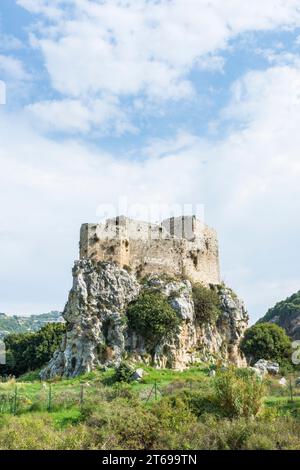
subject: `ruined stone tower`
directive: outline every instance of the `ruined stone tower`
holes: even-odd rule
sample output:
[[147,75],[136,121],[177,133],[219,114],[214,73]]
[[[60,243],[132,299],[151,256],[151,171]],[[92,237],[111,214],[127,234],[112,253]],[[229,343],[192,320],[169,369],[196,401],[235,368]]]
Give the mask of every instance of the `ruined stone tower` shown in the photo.
[[[81,229],[80,246],[80,260],[75,262],[73,270],[73,284],[63,314],[66,324],[66,332],[60,346],[49,363],[40,373],[43,380],[59,376],[72,377],[88,372],[98,367],[116,367],[126,358],[133,362],[177,369],[181,369],[199,362],[214,362],[220,360],[225,363],[234,363],[240,367],[247,364],[238,347],[248,324],[248,315],[243,303],[232,290],[220,283],[218,245],[216,233],[195,217],[181,217],[168,219],[158,224],[151,224],[118,216],[101,224],[84,224]],[[128,306],[142,295],[148,293],[162,296],[177,315],[180,325],[172,335],[158,338],[153,342],[152,338],[135,328],[129,321]],[[195,308],[193,284],[189,281],[200,282],[210,286],[219,298],[218,319],[200,319]],[[146,324],[151,333],[152,324]]]
[[200,221],[194,216],[186,216],[167,219],[159,224],[153,224],[135,220],[120,216],[99,224],[85,224],[81,226],[80,243],[80,258],[98,261],[111,261],[122,267],[130,268],[133,273],[143,276],[152,273],[163,273],[179,277],[188,278],[195,282],[201,282],[205,284],[220,284],[220,278],[218,244],[216,232]]

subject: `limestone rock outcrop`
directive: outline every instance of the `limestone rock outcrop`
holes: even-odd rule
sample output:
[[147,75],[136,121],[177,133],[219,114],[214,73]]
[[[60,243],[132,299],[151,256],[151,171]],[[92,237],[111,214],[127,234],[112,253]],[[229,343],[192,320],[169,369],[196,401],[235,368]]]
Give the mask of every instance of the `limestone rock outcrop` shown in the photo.
[[41,375],[46,378],[61,375],[68,377],[75,376],[89,371],[102,364],[116,363],[120,361],[125,347],[124,323],[125,309],[128,303],[138,295],[140,286],[134,276],[110,263],[94,263],[90,260],[81,260],[76,262],[73,271],[73,285],[63,314],[67,327],[67,331],[61,346]]
[[268,374],[275,375],[279,374],[280,370],[280,366],[279,363],[273,361],[269,361],[262,359],[260,359],[260,360],[256,362],[253,368],[258,370],[264,375]]
[[[136,275],[112,262],[99,262],[88,259],[82,259],[75,263],[73,270],[73,284],[63,315],[66,322],[67,330],[60,348],[54,355],[51,361],[41,373],[43,380],[57,376],[73,377],[96,368],[119,364],[123,358],[146,363],[153,363],[158,367],[168,367],[180,369],[201,360],[214,361],[220,359],[224,362],[231,362],[240,366],[247,365],[239,349],[239,342],[248,324],[248,316],[243,304],[232,291],[224,286],[213,286],[218,292],[221,308],[220,314],[216,322],[199,324],[196,318],[193,297],[192,286],[189,280],[171,279],[163,275],[152,274],[141,284]],[[142,289],[150,289],[164,295],[181,320],[179,331],[172,340],[164,341],[156,346],[154,354],[149,352],[146,340],[128,327],[126,313],[128,304],[137,298]]]

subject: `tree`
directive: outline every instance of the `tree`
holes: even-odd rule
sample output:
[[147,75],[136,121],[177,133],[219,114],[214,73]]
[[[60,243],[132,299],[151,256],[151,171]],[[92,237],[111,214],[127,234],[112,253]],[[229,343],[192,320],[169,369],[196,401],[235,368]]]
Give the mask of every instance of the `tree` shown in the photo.
[[241,344],[241,349],[247,357],[255,362],[261,359],[278,361],[279,365],[285,363],[291,356],[291,341],[282,328],[275,324],[271,323],[261,323],[253,326],[247,330]]
[[172,339],[178,330],[181,321],[176,312],[169,304],[167,298],[160,293],[152,292],[142,292],[137,299],[128,306],[127,314],[128,320],[128,326],[146,339],[151,348],[151,352],[153,352],[156,346],[163,340]]
[[11,374],[17,376],[21,375],[30,370],[34,370],[40,368],[48,362],[49,362],[53,354],[60,344],[65,330],[65,325],[60,323],[48,323],[38,331],[34,333],[20,333],[8,335],[4,340],[6,349],[6,365],[0,366],[0,375],[7,375]]

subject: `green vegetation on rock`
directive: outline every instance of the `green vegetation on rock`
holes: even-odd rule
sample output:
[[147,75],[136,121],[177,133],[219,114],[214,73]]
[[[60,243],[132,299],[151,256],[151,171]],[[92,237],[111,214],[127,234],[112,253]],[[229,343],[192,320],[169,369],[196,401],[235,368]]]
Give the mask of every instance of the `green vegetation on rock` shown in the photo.
[[149,345],[152,351],[162,340],[172,339],[178,330],[181,321],[176,312],[169,304],[167,298],[162,294],[158,292],[151,292],[143,291],[136,300],[129,304],[127,311],[128,325],[131,329],[145,338]]
[[193,293],[193,298],[195,309],[195,313],[198,323],[215,323],[219,317],[221,313],[220,300],[218,293],[214,289],[208,288],[201,284],[199,283],[193,285],[192,291]]

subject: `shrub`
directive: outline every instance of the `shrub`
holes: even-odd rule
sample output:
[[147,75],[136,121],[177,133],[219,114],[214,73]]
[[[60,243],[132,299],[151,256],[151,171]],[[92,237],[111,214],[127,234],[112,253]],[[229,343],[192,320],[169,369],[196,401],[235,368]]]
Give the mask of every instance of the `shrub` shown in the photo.
[[200,323],[215,323],[220,315],[221,311],[220,300],[218,294],[215,290],[208,288],[199,283],[193,285],[192,291],[196,318]]
[[92,441],[92,437],[85,426],[75,426],[62,430],[56,429],[50,416],[39,416],[25,415],[20,417],[8,417],[4,423],[0,425],[0,448],[7,450],[27,450],[70,449],[83,449],[88,448],[88,441]]
[[247,357],[255,362],[259,360],[259,359],[272,360],[279,362],[279,364],[285,364],[290,357],[291,359],[291,341],[282,328],[275,324],[271,323],[261,323],[253,326],[247,330],[241,344],[241,349]]
[[115,373],[114,377],[115,381],[120,382],[130,382],[130,380],[134,372],[133,368],[128,364],[125,362],[121,362],[119,366],[115,368]]
[[196,447],[196,442],[197,438],[195,434],[197,423],[196,416],[192,414],[185,401],[181,396],[174,395],[169,397],[167,396],[159,401],[152,404],[152,412],[158,420],[159,424],[157,427],[157,434],[155,442],[152,446],[156,449],[191,449],[194,445]]
[[21,333],[8,335],[4,340],[7,353],[7,364],[0,367],[0,374],[5,375],[12,374],[18,376],[23,374],[29,371],[38,369],[50,361],[55,351],[59,346],[63,335],[65,331],[65,325],[60,323],[50,323],[52,324],[47,324],[38,331],[34,333]]
[[220,408],[215,396],[211,393],[204,393],[201,391],[194,391],[185,394],[185,399],[192,413],[198,417],[202,416],[206,417],[206,415],[211,414],[215,416],[222,416],[222,410]]
[[127,314],[128,318],[128,326],[146,339],[151,348],[151,353],[162,340],[171,340],[178,331],[181,321],[176,312],[169,304],[166,297],[159,293],[155,292],[142,292],[137,299],[128,306]]
[[122,399],[117,399],[110,403],[106,404],[106,406],[97,410],[88,418],[87,423],[91,431],[91,434],[95,436],[97,444],[97,449],[107,449],[114,450],[118,449],[131,450],[142,450],[151,449],[157,437],[157,431],[159,423],[156,417],[147,409],[140,404],[136,404],[130,403]]
[[218,371],[214,382],[216,398],[216,402],[224,415],[230,418],[234,418],[243,417],[247,418],[254,417],[258,414],[262,407],[265,390],[265,387],[262,381],[252,371],[246,370],[241,370],[231,367],[224,371],[220,370]]

